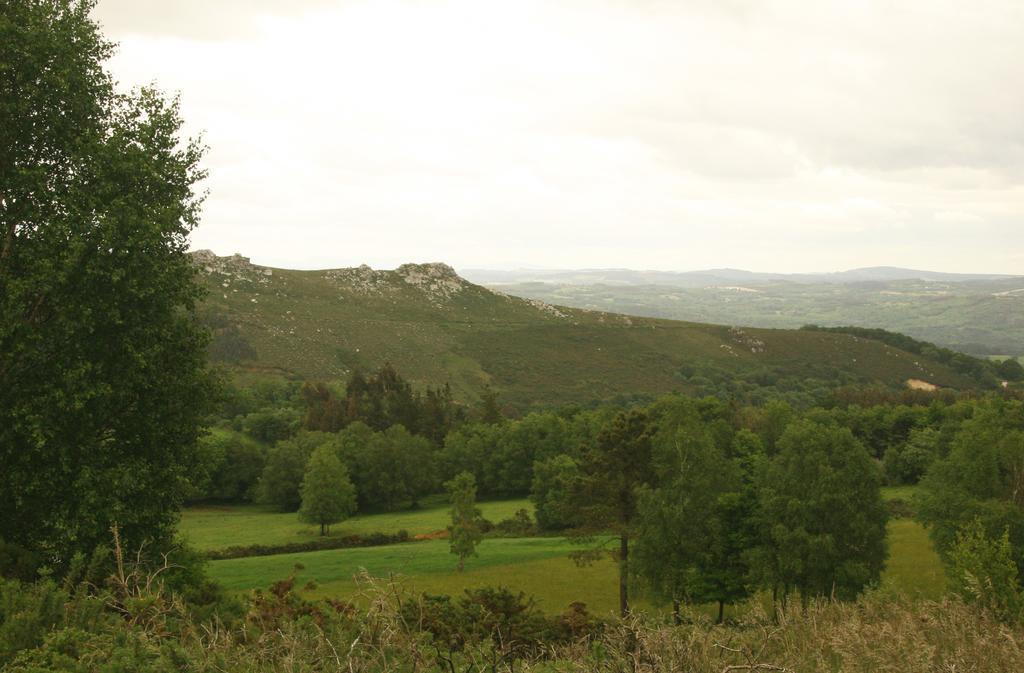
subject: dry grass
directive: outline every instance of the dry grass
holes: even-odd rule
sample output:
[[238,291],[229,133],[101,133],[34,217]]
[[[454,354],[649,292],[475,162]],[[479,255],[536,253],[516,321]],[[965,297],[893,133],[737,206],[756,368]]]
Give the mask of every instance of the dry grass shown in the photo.
[[913,601],[878,592],[850,604],[820,603],[773,618],[757,608],[751,610],[740,624],[716,627],[707,623],[675,627],[625,622],[614,627],[598,644],[579,644],[560,653],[557,662],[538,663],[531,671],[599,671],[724,673],[734,671],[768,671],[868,673],[921,673],[970,671],[974,673],[1006,673],[1024,670],[1024,633],[1019,626],[1010,627],[957,601]]

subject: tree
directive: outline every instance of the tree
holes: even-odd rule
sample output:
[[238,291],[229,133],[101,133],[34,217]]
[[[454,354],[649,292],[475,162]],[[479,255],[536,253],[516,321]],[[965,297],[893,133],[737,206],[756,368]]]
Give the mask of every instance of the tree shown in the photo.
[[450,478],[464,470],[473,474],[481,493],[487,495],[493,495],[501,486],[487,479],[488,475],[498,472],[492,466],[495,459],[495,448],[504,431],[503,426],[478,423],[471,423],[463,426],[448,435],[440,455],[440,461],[442,465],[442,474]]
[[504,417],[499,407],[497,393],[487,384],[481,393],[481,397],[478,412],[480,422],[490,425],[500,424],[504,421]]
[[931,428],[920,428],[912,430],[907,442],[892,445],[886,450],[884,458],[884,467],[886,475],[892,484],[916,484],[934,461],[938,458],[939,451],[940,435],[939,431]]
[[1021,362],[1014,358],[1008,358],[1000,362],[996,367],[996,372],[999,377],[1009,381],[1019,381],[1024,380],[1024,367]]
[[309,458],[316,449],[332,440],[334,436],[321,432],[304,431],[297,434],[294,438],[280,441],[270,449],[258,487],[258,501],[272,505],[283,511],[295,511],[300,508],[302,502],[300,490]]
[[306,382],[302,387],[301,392],[306,408],[303,424],[306,429],[311,430],[329,432],[337,432],[343,427],[345,420],[344,405],[324,383],[314,383]]
[[410,501],[411,506],[417,506],[420,498],[434,491],[439,483],[433,447],[426,438],[410,434],[403,426],[395,425],[380,433],[376,433],[360,420],[350,424],[337,437],[338,455],[347,466],[357,489],[361,507],[393,510],[406,501]]
[[392,448],[395,457],[394,476],[401,484],[404,495],[410,502],[410,507],[418,507],[420,498],[434,492],[439,482],[433,446],[427,438],[411,434],[401,425],[396,425],[387,429],[382,435],[382,440]]
[[746,597],[747,569],[742,557],[746,539],[742,534],[747,526],[740,489],[741,475],[739,463],[730,460],[714,443],[709,431],[699,418],[694,417],[676,429],[674,436],[659,435],[656,440],[655,461],[660,473],[661,488],[644,490],[639,501],[634,570],[656,594],[672,601],[675,617],[678,624],[680,603],[718,602],[721,622],[724,605]]
[[760,474],[758,480],[760,529],[765,533],[758,553],[760,577],[772,589],[781,588],[784,599],[793,590],[799,591],[803,600],[818,596],[833,596],[843,599],[854,598],[864,587],[879,580],[887,553],[885,539],[888,513],[881,496],[879,470],[862,444],[847,429],[803,420],[791,424],[777,442],[778,453]]
[[476,549],[482,539],[481,520],[481,511],[475,506],[476,498],[476,487],[473,475],[467,472],[462,472],[445,484],[452,505],[451,516],[451,524],[448,529],[450,537],[450,552],[458,556],[458,571],[463,572],[465,559],[470,556],[477,556]]
[[0,466],[0,492],[5,493],[0,538],[40,551],[59,567],[79,551],[87,552],[108,540],[110,524],[117,522],[126,546],[170,537],[196,458],[200,427],[215,388],[205,366],[207,338],[196,317],[195,304],[201,293],[187,249],[189,235],[199,217],[202,145],[182,137],[178,104],[150,88],[121,95],[102,65],[114,50],[89,17],[93,1],[55,0],[47,2],[5,2],[0,5]]
[[977,519],[992,539],[1008,529],[1012,554],[1019,572],[1024,572],[1024,479],[1024,406],[1021,402],[996,399],[976,404],[972,417],[961,425],[953,438],[949,454],[946,458],[934,462],[922,480],[918,496],[915,500],[918,518],[926,525],[938,552],[948,561],[960,530]]
[[610,533],[618,540],[618,550],[608,550],[602,545],[574,554],[576,562],[586,563],[603,554],[608,554],[618,562],[620,612],[624,617],[629,611],[628,583],[629,573],[629,544],[638,513],[638,494],[641,488],[654,482],[651,433],[647,414],[640,410],[631,410],[618,413],[598,434],[594,446],[585,453],[580,465],[580,479],[576,480],[569,507],[574,511],[580,524],[575,536],[580,542],[589,543],[597,534]]
[[265,457],[262,447],[244,434],[220,428],[215,428],[201,439],[199,445],[203,456],[203,468],[196,478],[191,480],[196,490],[192,499],[201,500],[238,501],[251,498],[264,468]]
[[344,464],[338,459],[334,447],[324,444],[314,451],[307,464],[301,488],[302,505],[298,513],[301,521],[320,525],[320,536],[326,535],[330,525],[346,519],[356,511],[356,493]]
[[541,530],[558,530],[570,527],[574,518],[568,508],[568,499],[573,488],[575,480],[580,476],[577,462],[565,454],[534,463],[531,499],[534,505],[537,524]]

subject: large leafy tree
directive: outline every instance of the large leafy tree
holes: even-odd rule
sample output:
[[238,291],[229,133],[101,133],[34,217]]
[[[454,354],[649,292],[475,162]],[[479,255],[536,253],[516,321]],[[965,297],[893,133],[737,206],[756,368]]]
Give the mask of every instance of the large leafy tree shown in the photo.
[[357,489],[361,509],[393,510],[407,503],[416,506],[420,498],[434,491],[439,484],[434,448],[427,438],[410,434],[403,426],[395,425],[382,432],[375,432],[364,423],[358,421],[351,424],[338,434],[335,444],[339,456],[348,468]]
[[724,605],[746,597],[747,571],[742,552],[750,539],[743,534],[749,527],[749,513],[744,507],[741,464],[716,446],[706,425],[695,416],[667,433],[658,433],[655,442],[655,461],[661,487],[643,490],[639,503],[634,570],[657,595],[672,601],[677,622],[681,602],[695,603],[714,602],[719,603],[719,621],[723,615]]
[[302,431],[292,438],[280,441],[269,450],[262,474],[257,489],[257,499],[261,502],[275,507],[282,511],[297,511],[302,503],[301,486],[309,460],[314,451],[325,444],[336,445],[336,435],[312,431]]
[[205,338],[193,311],[200,292],[187,253],[187,237],[198,218],[201,145],[183,138],[177,103],[148,88],[129,94],[118,93],[103,65],[113,49],[89,18],[90,0],[10,1],[0,3],[0,466],[0,490],[4,495],[0,533],[9,542],[42,551],[53,565],[109,539],[108,528],[116,521],[127,544],[169,536],[195,460],[199,425],[212,389],[205,368]]
[[763,545],[758,551],[758,567],[762,581],[786,594],[797,590],[803,599],[819,596],[834,596],[841,599],[852,598],[866,586],[878,581],[887,555],[885,540],[887,513],[880,491],[881,479],[880,471],[864,447],[848,429],[806,421],[798,421],[790,425],[777,442],[778,453],[760,474],[758,479],[760,528],[764,533]]
[[356,512],[356,493],[345,466],[337,456],[335,448],[328,444],[323,444],[314,451],[307,464],[300,491],[302,500],[299,515],[300,520],[319,525],[322,536],[327,534],[330,525],[342,521]]
[[1020,572],[1024,572],[1024,402],[1005,400],[990,400],[977,404],[972,418],[964,422],[954,437],[949,455],[933,463],[922,481],[917,502],[918,516],[927,526],[940,554],[947,558],[962,528],[977,521],[989,538],[996,539],[1007,530],[1015,562]]

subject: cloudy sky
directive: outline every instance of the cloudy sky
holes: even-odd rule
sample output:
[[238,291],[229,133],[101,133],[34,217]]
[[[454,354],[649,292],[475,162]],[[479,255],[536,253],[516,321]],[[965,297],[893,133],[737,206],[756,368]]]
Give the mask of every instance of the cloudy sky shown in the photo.
[[727,266],[766,271],[828,271],[873,265],[1024,274],[1024,4],[1018,0],[890,0],[886,1],[656,0],[101,0],[94,16],[121,48],[109,66],[124,87],[152,82],[180,96],[189,132],[205,134],[210,195],[192,245],[279,267],[393,266],[408,261],[445,261],[458,268],[609,267],[680,270]]

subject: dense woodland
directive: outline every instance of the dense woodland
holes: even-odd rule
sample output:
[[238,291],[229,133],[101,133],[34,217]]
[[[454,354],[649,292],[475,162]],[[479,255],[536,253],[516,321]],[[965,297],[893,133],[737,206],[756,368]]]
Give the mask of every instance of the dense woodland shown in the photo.
[[[102,64],[114,50],[89,17],[91,2],[19,0],[0,4],[0,578],[0,669],[7,671],[496,671],[1016,670],[1024,667],[1024,498],[1024,404],[1016,388],[923,392],[820,377],[808,395],[796,377],[775,370],[762,377],[707,377],[717,395],[638,395],[518,413],[490,387],[460,401],[445,380],[415,387],[388,364],[354,371],[345,381],[306,381],[210,368],[210,330],[199,320],[200,280],[186,249],[199,217],[202,144],[184,137],[176,102],[151,89],[120,94]],[[327,545],[420,545],[407,534],[331,537],[331,527],[360,512],[414,510],[438,496],[452,507],[446,537],[455,573],[486,551],[485,536],[569,538],[577,564],[612,563],[617,572],[618,614],[596,614],[580,601],[542,611],[531,597],[502,586],[477,587],[455,596],[411,591],[396,579],[361,574],[359,594],[313,598],[291,573],[245,595],[228,591],[210,578],[211,557],[177,540],[181,510],[190,503],[255,503],[291,514],[316,529]],[[917,600],[878,586],[887,559],[886,524],[909,509],[925,524],[947,568],[951,592],[940,603]],[[535,506],[496,523],[482,518],[479,500],[527,495]],[[882,484],[918,484],[912,502],[883,501]],[[953,353],[948,363],[986,381],[993,372]],[[242,555],[286,555],[292,548],[236,549]],[[723,607],[737,603],[748,608],[725,624]],[[861,337],[892,342],[898,335],[864,333]],[[662,610],[637,609],[638,594]]]

